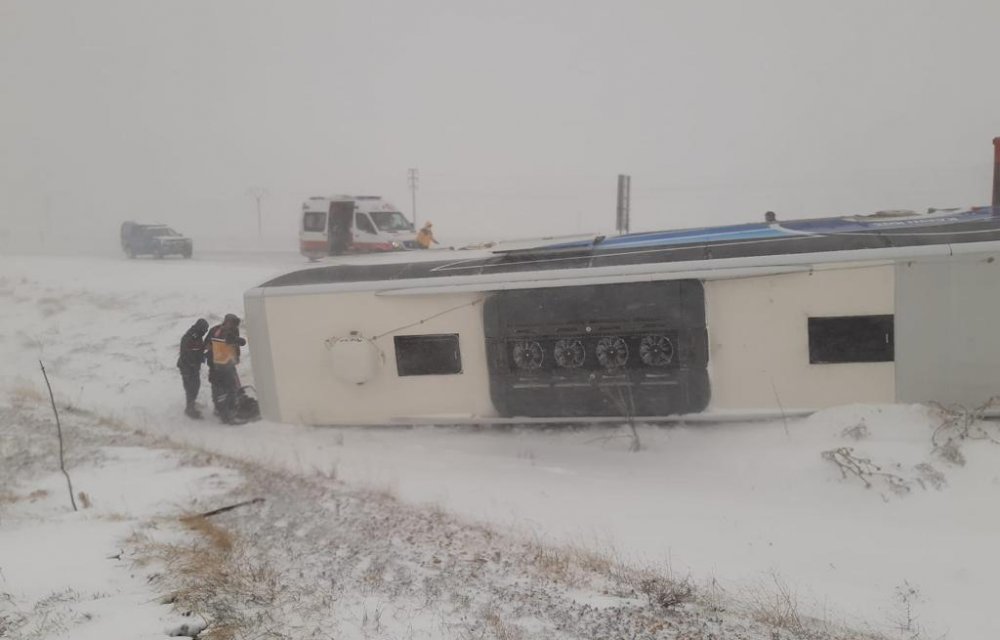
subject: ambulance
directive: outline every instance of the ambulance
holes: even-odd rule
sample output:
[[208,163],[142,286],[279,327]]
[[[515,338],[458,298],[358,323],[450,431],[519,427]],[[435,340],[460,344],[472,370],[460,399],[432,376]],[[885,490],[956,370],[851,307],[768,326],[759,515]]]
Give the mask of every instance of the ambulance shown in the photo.
[[311,197],[303,203],[300,224],[300,253],[311,260],[317,260],[327,256],[353,253],[382,252],[414,249],[418,248],[414,225],[395,206],[378,196],[360,196],[336,195]]

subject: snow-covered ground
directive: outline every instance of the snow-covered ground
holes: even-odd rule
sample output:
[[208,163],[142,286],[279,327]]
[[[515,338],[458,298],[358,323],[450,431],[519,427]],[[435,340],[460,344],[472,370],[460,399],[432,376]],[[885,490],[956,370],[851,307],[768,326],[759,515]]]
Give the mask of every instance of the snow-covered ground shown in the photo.
[[[311,428],[262,422],[238,427],[191,421],[183,416],[183,392],[175,366],[178,337],[200,315],[214,321],[229,311],[241,311],[243,291],[276,274],[306,266],[297,255],[272,252],[248,256],[216,254],[189,260],[127,260],[116,257],[0,257],[0,388],[43,390],[37,360],[44,360],[60,401],[183,442],[295,476],[333,475],[350,485],[387,492],[412,505],[453,513],[467,521],[482,522],[520,537],[611,552],[635,565],[668,565],[674,576],[690,576],[699,586],[714,583],[735,596],[791,590],[804,613],[894,637],[974,639],[1000,637],[1000,618],[991,611],[1000,567],[994,544],[1000,531],[1000,446],[982,438],[961,440],[962,465],[934,453],[931,438],[942,416],[919,406],[845,407],[786,422],[640,428],[642,451],[630,453],[625,430],[603,427],[582,429],[362,428]],[[840,454],[872,460],[864,478],[842,476],[839,466],[821,454],[843,448]],[[4,541],[6,522],[0,519],[0,542]],[[175,489],[184,493],[187,480],[178,480]],[[0,555],[8,586],[12,579]],[[247,359],[243,378],[252,380]]]
[[[85,434],[80,430],[78,417],[65,414],[67,461],[73,479],[76,511],[72,510],[66,481],[58,470],[56,431],[49,416],[37,410],[46,408],[41,396],[22,389],[13,391],[0,407],[0,637],[90,640],[119,637],[156,639],[193,622],[163,605],[148,583],[148,576],[137,574],[126,551],[126,540],[153,518],[168,512],[178,514],[197,510],[240,484],[240,474],[230,469],[194,464],[176,451],[138,446],[107,423],[93,423]],[[23,410],[29,404],[36,410]]]

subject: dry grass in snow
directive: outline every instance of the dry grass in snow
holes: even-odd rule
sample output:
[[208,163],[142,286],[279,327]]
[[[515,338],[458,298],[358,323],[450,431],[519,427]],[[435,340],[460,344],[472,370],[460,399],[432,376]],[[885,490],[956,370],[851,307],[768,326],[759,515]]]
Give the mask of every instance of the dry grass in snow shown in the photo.
[[[625,562],[615,552],[548,544],[539,538],[524,538],[454,518],[439,508],[402,504],[390,489],[352,489],[328,473],[302,476],[173,446],[170,450],[190,464],[210,462],[235,468],[245,484],[184,513],[172,507],[142,521],[123,545],[134,572],[186,621],[175,629],[213,640],[242,640],[276,638],[504,638],[512,640],[590,638],[664,638],[769,640],[773,638],[841,639],[865,637],[799,614],[795,595],[775,578],[776,590],[740,597],[700,586],[687,576],[677,577],[668,568]],[[120,423],[77,410],[66,418],[71,468],[88,464],[100,466],[109,456],[104,447],[113,444],[160,446],[162,441],[121,429]],[[23,638],[27,620],[50,625],[38,638],[81,623],[75,619],[65,622],[55,612],[73,610],[82,598],[71,590],[55,591],[16,618],[6,614],[2,624],[18,628]],[[32,428],[14,433],[22,467],[8,470],[27,477],[52,461],[51,436],[37,428],[44,416],[20,409],[18,421]],[[206,518],[193,514],[205,507],[239,502],[251,497],[265,497],[265,502]],[[124,519],[117,510],[103,509],[100,519]],[[105,498],[100,491],[87,490],[97,509]],[[11,492],[19,503],[37,492]],[[27,404],[31,394],[20,394]]]

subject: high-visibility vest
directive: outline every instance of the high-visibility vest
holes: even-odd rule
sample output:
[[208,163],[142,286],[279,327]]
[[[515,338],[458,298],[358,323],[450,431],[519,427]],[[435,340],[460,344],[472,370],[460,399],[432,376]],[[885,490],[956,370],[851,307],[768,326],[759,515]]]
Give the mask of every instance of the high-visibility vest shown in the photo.
[[238,358],[237,353],[237,346],[226,341],[225,337],[218,335],[223,332],[214,332],[211,339],[212,357],[212,362],[214,366],[222,366],[236,363]]
[[430,247],[433,240],[433,236],[432,232],[426,229],[421,229],[418,233],[416,240],[421,247],[426,249]]

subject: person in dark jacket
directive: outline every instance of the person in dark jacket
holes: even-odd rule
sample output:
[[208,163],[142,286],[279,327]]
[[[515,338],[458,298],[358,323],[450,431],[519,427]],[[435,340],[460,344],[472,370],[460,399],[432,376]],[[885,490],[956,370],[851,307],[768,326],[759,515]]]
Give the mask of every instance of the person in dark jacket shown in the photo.
[[205,348],[204,337],[208,328],[208,322],[203,318],[197,320],[180,339],[178,364],[186,396],[186,403],[185,414],[194,419],[201,419],[202,416],[195,404],[200,388],[200,374]]
[[239,335],[240,318],[233,314],[227,314],[221,324],[214,327],[209,331],[205,346],[206,359],[209,364],[209,375],[215,412],[223,422],[229,423],[233,421],[237,394],[240,388],[240,383],[236,367],[240,359],[240,348],[246,344],[246,340]]

